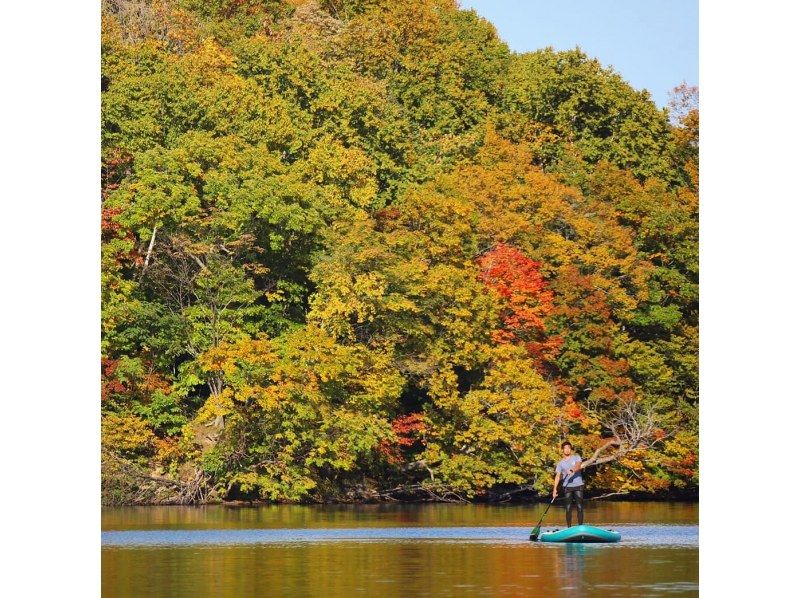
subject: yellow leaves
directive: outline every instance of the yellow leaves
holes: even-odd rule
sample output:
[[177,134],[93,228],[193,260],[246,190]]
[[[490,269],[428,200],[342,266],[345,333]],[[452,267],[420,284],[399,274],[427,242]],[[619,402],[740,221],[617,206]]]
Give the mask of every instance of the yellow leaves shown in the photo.
[[161,439],[157,437],[154,441],[155,449],[155,459],[158,463],[165,464],[174,463],[179,461],[186,456],[184,448],[178,440],[171,438]]
[[585,197],[580,190],[563,185],[552,175],[543,173],[531,164],[531,156],[525,149],[500,137],[491,127],[487,127],[483,144],[474,163],[461,166],[450,175],[442,177],[450,195],[469,197],[477,219],[476,230],[480,248],[491,247],[499,242],[510,241],[534,258],[542,261],[542,272],[550,279],[563,275],[565,269],[578,267],[583,274],[596,276],[596,284],[606,296],[609,305],[619,316],[630,315],[647,293],[646,281],[651,266],[638,256],[631,231],[618,223],[612,204],[593,197]]
[[636,475],[640,475],[646,470],[642,459],[644,455],[644,451],[640,450],[634,450],[618,460],[618,464],[632,472]]
[[198,74],[204,72],[208,75],[212,75],[214,71],[224,71],[234,66],[236,62],[235,58],[231,53],[212,38],[208,37],[201,42],[194,52],[187,54],[185,58],[186,64],[195,70]]
[[222,430],[221,425],[226,417],[230,416],[235,411],[234,399],[240,399],[241,395],[237,395],[231,388],[225,388],[219,395],[212,394],[198,410],[193,420],[184,427],[183,433],[184,437],[194,441],[202,450],[215,444]]
[[320,327],[309,325],[299,331],[286,335],[276,347],[276,341],[263,338],[241,340],[235,343],[226,343],[204,353],[198,360],[204,370],[224,376],[226,387],[219,396],[210,398],[201,410],[203,421],[237,408],[235,404],[253,401],[267,413],[276,413],[289,406],[310,405],[314,409],[324,409],[332,401],[348,403],[368,412],[382,410],[399,396],[405,381],[397,371],[388,352],[372,351],[362,346],[346,346],[338,344],[334,338]]
[[153,449],[156,439],[155,435],[144,419],[134,415],[126,415],[108,414],[103,417],[101,425],[102,445],[114,448],[128,454],[137,454],[148,453]]
[[244,339],[234,342],[225,342],[216,347],[213,347],[198,357],[198,363],[205,372],[221,372],[228,376],[234,375],[239,369],[239,363],[246,363],[263,367],[268,367],[274,364],[276,359],[272,342],[264,336],[256,339]]
[[383,297],[387,289],[387,282],[382,274],[375,272],[368,272],[355,276],[351,288],[352,293],[361,299],[356,305],[355,314],[357,318],[357,322],[362,323],[371,318],[377,311],[375,303],[379,299]]
[[367,154],[362,150],[356,147],[346,147],[338,140],[328,137],[323,137],[309,153],[308,160],[309,173],[313,181],[320,185],[329,185],[335,187],[342,195],[344,200],[353,206],[364,209],[372,204],[377,194],[376,166]]
[[433,441],[426,449],[426,458],[440,460],[435,472],[449,483],[460,484],[462,489],[478,490],[498,483],[524,479],[541,466],[541,456],[556,444],[559,432],[555,423],[557,416],[552,390],[544,379],[533,369],[524,349],[511,345],[499,345],[486,350],[483,379],[465,392],[459,391],[459,377],[454,368],[443,367],[429,378],[428,393],[434,403],[427,413],[433,424],[428,434]]
[[[472,258],[475,251],[474,229],[477,221],[477,215],[474,205],[464,197],[456,195],[446,188],[438,188],[432,183],[417,189],[412,189],[408,191],[402,203],[398,206],[402,213],[400,221],[407,229],[418,233],[419,241],[425,243],[418,248],[425,252],[432,261],[448,263],[465,263]],[[441,184],[447,186],[447,179],[442,179]]]
[[235,476],[235,481],[239,486],[240,490],[245,493],[248,493],[258,486],[259,478],[258,474],[251,472],[246,473],[240,473]]
[[199,356],[197,361],[203,371],[222,378],[226,384],[222,392],[209,398],[197,414],[196,422],[206,422],[218,416],[227,415],[235,409],[235,403],[246,403],[252,400],[261,404],[266,408],[273,408],[279,400],[272,386],[276,379],[275,372],[278,358],[272,341],[263,336],[255,339],[244,338],[234,342],[225,342],[208,350]]
[[427,381],[427,388],[429,396],[433,399],[433,401],[446,407],[454,407],[458,400],[457,387],[458,389],[458,381],[456,373],[452,368],[442,364],[442,367],[432,373]]

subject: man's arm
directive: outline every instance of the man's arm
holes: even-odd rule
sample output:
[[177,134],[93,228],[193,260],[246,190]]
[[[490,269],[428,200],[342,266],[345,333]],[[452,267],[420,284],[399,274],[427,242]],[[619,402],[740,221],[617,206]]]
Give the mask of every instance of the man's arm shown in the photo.
[[578,460],[576,464],[570,469],[569,473],[572,474],[577,472],[581,470],[582,469],[583,463],[579,456],[578,455]]
[[561,478],[561,472],[557,470],[556,474],[553,487],[552,495],[553,499],[555,499],[557,495],[558,491],[558,485]]

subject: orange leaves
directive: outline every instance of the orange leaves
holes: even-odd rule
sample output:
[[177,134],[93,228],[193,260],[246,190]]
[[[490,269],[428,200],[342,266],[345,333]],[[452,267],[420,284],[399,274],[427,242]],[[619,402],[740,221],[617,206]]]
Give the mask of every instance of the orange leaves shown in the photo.
[[119,364],[119,360],[109,359],[101,359],[102,374],[101,379],[101,401],[105,402],[111,395],[120,394],[127,392],[128,388],[123,382],[116,378],[115,373]]
[[184,457],[184,453],[180,445],[180,442],[174,438],[155,438],[153,442],[155,449],[155,457],[156,461],[162,464],[168,464],[171,462],[178,462]]
[[498,343],[522,343],[530,355],[539,362],[545,358],[552,358],[561,345],[562,340],[556,337],[547,338],[544,319],[553,312],[553,295],[539,270],[540,264],[529,258],[516,248],[500,242],[495,248],[478,258],[478,264],[481,270],[479,279],[498,294],[502,307],[501,318],[502,328],[491,333],[493,340]]
[[397,437],[397,445],[408,447],[413,445],[418,440],[420,435],[425,432],[425,426],[422,413],[412,413],[407,415],[397,417],[392,423],[392,427],[393,431]]
[[378,452],[386,458],[387,462],[393,465],[398,465],[405,461],[402,455],[402,449],[408,449],[414,446],[418,442],[424,445],[426,441],[421,437],[425,432],[426,427],[421,413],[413,413],[399,416],[391,422],[392,430],[396,439],[394,443],[386,439],[382,440],[378,446]]
[[171,390],[171,383],[165,376],[152,370],[152,364],[147,362],[141,363],[136,360],[124,360],[104,358],[101,361],[101,399],[104,403],[109,399],[137,400],[147,402],[154,393],[170,394]]
[[566,405],[566,409],[565,409],[567,417],[574,420],[580,420],[583,416],[583,411],[577,403],[571,401]]
[[506,302],[506,311],[502,317],[508,333],[514,337],[514,331],[533,330],[544,331],[544,317],[553,310],[553,293],[546,289],[546,283],[539,271],[540,264],[532,260],[515,248],[501,243],[478,259],[478,264],[481,269],[480,279],[499,294]]
[[101,210],[101,228],[104,234],[107,232],[116,234],[121,228],[120,224],[116,221],[116,217],[123,212],[122,208],[109,208]]
[[373,216],[375,220],[375,226],[377,230],[382,232],[390,230],[394,227],[394,223],[399,219],[402,214],[396,207],[388,207],[376,211]]

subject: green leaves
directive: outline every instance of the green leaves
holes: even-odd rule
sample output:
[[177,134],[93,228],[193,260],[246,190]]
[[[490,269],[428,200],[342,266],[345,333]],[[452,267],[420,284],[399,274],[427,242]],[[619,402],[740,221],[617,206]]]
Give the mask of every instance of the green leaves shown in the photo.
[[163,436],[170,436],[177,435],[188,421],[183,412],[183,408],[178,393],[165,393],[161,391],[157,391],[152,394],[148,403],[136,405],[133,411],[149,422],[155,432]]
[[[567,141],[575,143],[583,159],[593,164],[604,159],[629,170],[638,177],[659,177],[675,183],[678,175],[672,170],[669,142],[669,125],[666,113],[657,109],[645,92],[636,92],[612,69],[602,67],[596,59],[591,59],[579,49],[558,52],[549,48],[515,56],[512,62],[504,95],[504,106],[536,122],[552,126],[557,134]],[[557,171],[563,171],[557,164],[552,167]]]

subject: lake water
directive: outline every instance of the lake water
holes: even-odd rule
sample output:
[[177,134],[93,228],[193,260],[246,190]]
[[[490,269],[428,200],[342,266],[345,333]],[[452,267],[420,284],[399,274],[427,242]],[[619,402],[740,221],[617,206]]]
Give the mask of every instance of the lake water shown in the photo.
[[[588,502],[585,523],[621,532],[620,544],[543,544],[530,542],[528,537],[546,505],[414,505],[207,507],[127,507],[102,510],[102,591],[104,597],[226,597],[377,596],[384,598],[415,596],[692,596],[698,594],[698,506],[692,503]],[[545,518],[542,531],[564,527],[563,509],[553,506]]]

